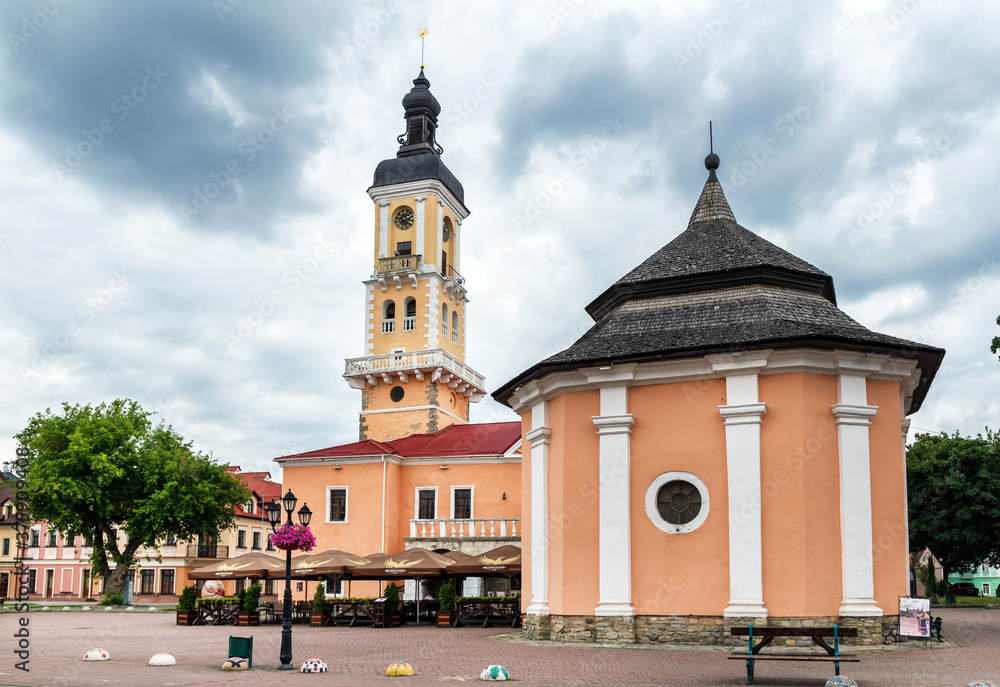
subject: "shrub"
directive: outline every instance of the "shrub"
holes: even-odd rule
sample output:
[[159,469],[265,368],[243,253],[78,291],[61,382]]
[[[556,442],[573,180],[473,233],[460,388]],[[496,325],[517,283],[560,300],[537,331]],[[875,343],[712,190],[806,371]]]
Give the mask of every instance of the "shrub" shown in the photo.
[[452,611],[455,606],[455,602],[457,594],[453,580],[448,580],[441,586],[439,593],[439,603],[441,611]]
[[259,583],[255,583],[248,587],[242,597],[241,606],[242,610],[249,612],[253,612],[258,611],[262,588]]
[[386,599],[386,606],[390,611],[395,612],[399,610],[400,602],[399,591],[394,582],[389,582],[384,591],[383,595]]
[[102,599],[102,603],[107,606],[117,606],[124,605],[124,600],[121,593],[112,591],[105,593]]
[[324,584],[318,584],[315,593],[314,593],[312,609],[315,612],[322,612],[326,609],[325,586]]
[[191,611],[195,610],[198,591],[196,585],[190,585],[183,589],[178,601],[177,609],[181,611]]

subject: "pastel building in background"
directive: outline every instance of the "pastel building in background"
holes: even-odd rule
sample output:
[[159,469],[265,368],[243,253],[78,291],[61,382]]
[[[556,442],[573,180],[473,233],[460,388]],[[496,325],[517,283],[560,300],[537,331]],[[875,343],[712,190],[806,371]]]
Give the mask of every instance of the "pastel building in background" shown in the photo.
[[905,443],[909,415],[920,408],[945,351],[871,331],[838,310],[832,277],[737,224],[715,172],[720,160],[714,153],[705,160],[710,174],[685,230],[586,306],[596,324],[569,348],[538,363],[502,386],[493,396],[522,416],[522,474],[525,622],[528,637],[563,641],[723,643],[732,624],[786,625],[815,619],[857,626],[861,642],[879,644],[897,624],[898,598],[908,592],[908,563]]

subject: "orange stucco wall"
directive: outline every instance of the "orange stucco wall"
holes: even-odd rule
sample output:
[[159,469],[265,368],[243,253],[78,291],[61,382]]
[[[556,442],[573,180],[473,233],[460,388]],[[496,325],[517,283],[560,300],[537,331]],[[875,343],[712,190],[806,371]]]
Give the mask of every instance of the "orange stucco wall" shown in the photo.
[[898,614],[898,597],[907,595],[907,572],[908,544],[906,537],[905,464],[903,458],[903,443],[900,424],[901,416],[899,385],[894,382],[869,380],[867,384],[868,404],[879,407],[869,430],[872,500],[874,588],[876,604],[886,615]]
[[598,532],[599,458],[599,440],[591,417],[600,415],[600,393],[595,390],[563,394],[549,402],[549,421],[552,429],[549,470],[549,593],[550,613],[560,615],[592,615],[599,600],[599,579],[596,564],[599,548]]
[[839,513],[839,463],[836,428],[830,407],[836,402],[836,377],[829,375],[801,374],[763,375],[759,379],[759,397],[767,406],[761,430],[762,544],[764,603],[770,616],[837,615],[842,596]]
[[437,518],[446,519],[453,517],[452,487],[471,487],[473,491],[473,518],[519,518],[521,510],[520,481],[520,465],[516,463],[474,464],[451,464],[445,471],[436,463],[431,465],[409,466],[400,472],[398,506],[399,548],[402,548],[402,538],[410,536],[410,520],[416,518],[416,488],[437,488]]
[[[728,601],[728,513],[725,432],[717,406],[725,404],[725,380],[700,381],[629,388],[628,411],[636,417],[631,438],[632,595],[637,615],[693,614],[698,615],[719,615]],[[646,514],[644,500],[647,487],[659,474],[675,470],[691,472],[704,481],[709,491],[710,511],[705,523],[693,532],[678,534],[666,533],[655,527]]]
[[[414,434],[440,430],[450,425],[461,423],[455,416],[468,420],[469,412],[469,399],[462,394],[456,392],[444,384],[430,382],[427,377],[421,382],[411,375],[405,383],[395,377],[392,384],[368,385],[362,395],[362,419],[364,430],[361,440],[370,439],[384,442]],[[398,402],[391,401],[390,391],[397,386],[404,388],[404,397]],[[432,410],[422,406],[431,406],[437,409],[435,426],[431,424]],[[389,410],[393,412],[365,413],[372,410]]]

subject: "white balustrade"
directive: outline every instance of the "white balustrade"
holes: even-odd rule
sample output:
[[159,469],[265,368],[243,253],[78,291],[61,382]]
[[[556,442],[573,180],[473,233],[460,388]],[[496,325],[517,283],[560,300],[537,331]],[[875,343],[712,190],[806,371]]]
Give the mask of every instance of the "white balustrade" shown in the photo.
[[473,519],[434,519],[426,520],[410,519],[410,538],[433,539],[451,538],[455,539],[476,538],[492,539],[499,538],[520,538],[520,518],[477,518]]

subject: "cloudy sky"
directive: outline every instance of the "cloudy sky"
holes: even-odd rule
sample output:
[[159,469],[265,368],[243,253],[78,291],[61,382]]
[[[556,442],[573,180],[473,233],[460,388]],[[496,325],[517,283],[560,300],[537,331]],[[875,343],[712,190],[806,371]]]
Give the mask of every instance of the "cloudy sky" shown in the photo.
[[[1000,8],[988,0],[952,3],[911,0],[647,2],[612,3],[583,0],[503,2],[302,2],[274,4],[236,0],[124,3],[96,0],[4,0],[0,19],[0,456],[13,458],[13,436],[35,412],[63,404],[135,399],[217,459],[277,474],[274,456],[356,440],[360,395],[342,380],[343,360],[363,354],[363,280],[371,271],[373,208],[366,192],[378,161],[394,155],[403,125],[400,101],[419,69],[419,29],[427,27],[426,73],[443,108],[439,136],[448,166],[464,184],[471,215],[463,226],[463,273],[470,291],[468,362],[486,375],[490,390],[575,340],[591,323],[582,308],[609,285],[683,230],[705,179],[709,119],[713,120],[721,180],[739,223],[834,275],[840,308],[873,330],[944,347],[948,353],[914,428],[972,433],[1000,425],[1000,361],[988,351],[1000,308],[1000,66]],[[487,399],[473,409],[474,421],[516,419],[510,411]]]

